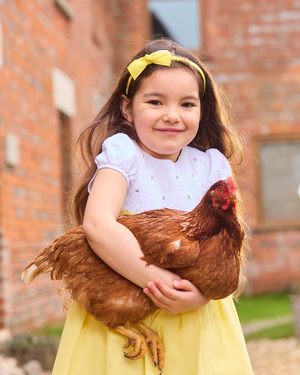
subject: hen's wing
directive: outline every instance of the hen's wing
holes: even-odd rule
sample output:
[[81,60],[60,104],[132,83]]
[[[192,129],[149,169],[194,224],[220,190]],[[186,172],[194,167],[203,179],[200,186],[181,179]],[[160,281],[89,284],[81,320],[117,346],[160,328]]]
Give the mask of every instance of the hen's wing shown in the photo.
[[145,260],[148,264],[153,264],[162,268],[169,268],[186,267],[195,261],[199,255],[199,245],[198,241],[194,241],[187,238],[184,233],[182,223],[184,219],[185,212],[176,210],[165,209],[154,210],[132,216],[123,216],[118,219],[119,222],[127,227],[134,234],[138,241],[144,255],[141,259]]
[[219,234],[211,238],[205,239],[200,242],[200,255],[196,262],[191,266],[180,269],[173,269],[180,277],[190,280],[204,295],[207,298],[215,300],[224,298],[231,294],[237,289],[239,281],[240,265],[240,252],[244,237],[244,232],[242,229],[238,237],[234,238],[224,229],[219,232]]

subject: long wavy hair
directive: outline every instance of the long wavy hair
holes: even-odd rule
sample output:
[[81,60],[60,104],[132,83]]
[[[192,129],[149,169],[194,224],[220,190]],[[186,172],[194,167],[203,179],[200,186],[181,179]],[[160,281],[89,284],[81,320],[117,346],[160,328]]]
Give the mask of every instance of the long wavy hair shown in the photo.
[[[131,61],[160,50],[168,50],[175,56],[185,57],[197,64],[203,70],[206,80],[206,89],[203,95],[203,82],[198,71],[189,65],[184,63],[172,60],[171,68],[187,68],[193,70],[199,83],[199,92],[202,113],[197,134],[189,146],[205,151],[210,148],[216,148],[233,164],[239,164],[242,160],[242,145],[229,117],[229,103],[222,91],[214,82],[210,74],[203,63],[192,53],[173,41],[164,39],[149,42]],[[82,224],[85,209],[88,196],[88,184],[96,171],[95,157],[102,151],[102,145],[105,139],[117,133],[125,133],[132,139],[138,142],[138,138],[133,124],[125,119],[121,111],[122,96],[125,95],[127,83],[130,75],[126,67],[122,72],[116,87],[108,100],[89,126],[84,129],[77,141],[86,168],[76,190],[73,200],[74,213],[77,224]],[[138,90],[144,78],[148,77],[155,71],[159,69],[169,69],[169,67],[153,64],[149,64],[137,79],[131,81],[127,97],[131,101]]]

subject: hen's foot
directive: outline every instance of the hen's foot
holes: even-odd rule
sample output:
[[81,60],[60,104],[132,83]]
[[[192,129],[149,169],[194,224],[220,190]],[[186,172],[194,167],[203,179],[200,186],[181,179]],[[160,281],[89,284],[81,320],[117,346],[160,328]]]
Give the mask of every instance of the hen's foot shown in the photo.
[[149,328],[143,324],[139,323],[134,326],[146,337],[146,343],[149,344],[152,353],[153,361],[155,367],[157,366],[160,371],[163,372],[164,360],[164,348],[161,340],[157,334]]
[[123,326],[118,326],[114,329],[117,331],[128,338],[128,341],[124,346],[125,349],[130,347],[131,345],[134,349],[130,352],[124,352],[124,356],[132,360],[137,360],[143,358],[145,354],[147,351],[147,344],[145,338],[140,334],[136,332],[126,328]]

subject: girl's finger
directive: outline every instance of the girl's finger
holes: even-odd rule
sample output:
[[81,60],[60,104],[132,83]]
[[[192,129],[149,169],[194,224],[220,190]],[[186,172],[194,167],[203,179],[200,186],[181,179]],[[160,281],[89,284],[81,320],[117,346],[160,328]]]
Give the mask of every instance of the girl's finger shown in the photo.
[[163,295],[170,299],[174,300],[175,298],[174,294],[176,293],[173,289],[166,285],[161,279],[158,279],[154,281],[156,286],[160,291]]
[[170,306],[161,302],[161,301],[157,299],[153,293],[147,288],[146,288],[143,290],[154,303],[154,304],[162,310],[169,312]]
[[154,283],[151,282],[147,284],[150,288],[152,293],[155,298],[155,302],[154,299],[152,299],[155,304],[162,309],[166,311],[167,311],[166,308],[168,308],[169,310],[170,306],[174,303],[174,300],[164,295],[160,290]]
[[175,280],[173,283],[173,285],[176,289],[188,291],[192,291],[196,289],[196,287],[190,282],[187,280],[183,279],[181,280]]
[[150,290],[157,299],[163,303],[167,302],[166,301],[166,297],[160,290],[156,285],[155,283],[151,282],[150,281],[147,285]]

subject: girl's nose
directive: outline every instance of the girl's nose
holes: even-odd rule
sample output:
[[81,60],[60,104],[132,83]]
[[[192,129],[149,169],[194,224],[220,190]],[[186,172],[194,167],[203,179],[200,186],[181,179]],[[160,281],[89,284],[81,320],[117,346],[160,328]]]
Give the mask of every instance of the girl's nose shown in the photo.
[[173,108],[167,108],[167,109],[163,117],[163,121],[168,122],[175,123],[180,121],[180,117],[178,112],[177,109]]

